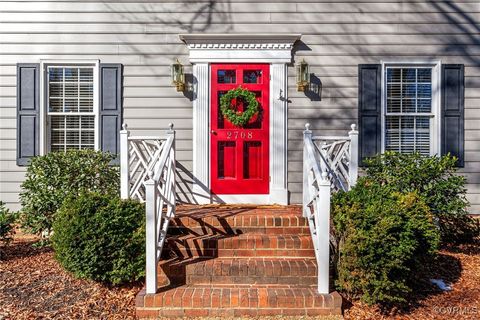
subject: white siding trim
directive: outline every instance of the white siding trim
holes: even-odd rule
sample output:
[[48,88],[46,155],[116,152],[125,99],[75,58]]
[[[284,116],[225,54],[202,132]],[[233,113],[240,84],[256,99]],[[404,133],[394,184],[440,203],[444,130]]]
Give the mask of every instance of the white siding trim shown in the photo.
[[[193,102],[193,168],[194,182],[193,191],[195,202],[202,204],[216,202],[225,203],[288,204],[287,141],[287,91],[288,85],[287,64],[291,62],[293,43],[300,37],[290,35],[289,42],[282,42],[278,35],[275,40],[281,44],[271,45],[268,38],[262,35],[262,39],[257,38],[255,45],[237,45],[230,43],[222,44],[216,43],[212,44],[206,43],[211,40],[208,36],[205,44],[193,43],[189,44],[187,40],[188,36],[181,36],[182,40],[186,41],[190,51],[190,61],[193,65],[193,76],[197,81],[195,89],[195,98]],[[270,182],[268,195],[211,195],[210,188],[210,66],[212,62],[243,63],[253,62],[260,63],[270,63],[270,124],[270,148],[269,152]],[[219,39],[217,34],[215,40]],[[265,42],[258,43],[261,40]]]
[[441,129],[441,60],[432,60],[428,59],[424,60],[417,60],[399,59],[397,60],[389,60],[381,61],[382,68],[381,75],[382,90],[381,93],[381,152],[385,153],[385,141],[386,131],[385,124],[386,102],[386,84],[385,75],[386,67],[390,66],[407,67],[409,66],[418,67],[424,66],[432,68],[432,113],[434,114],[433,121],[431,121],[432,126],[430,138],[430,144],[431,146],[430,155],[436,155],[440,154],[441,146],[440,147],[441,139],[440,141]]
[[194,89],[196,97],[193,101],[193,174],[194,178],[193,185],[193,196],[197,204],[205,204],[210,203],[210,183],[209,179],[210,147],[209,135],[210,125],[210,67],[208,63],[200,63],[193,66],[193,75],[197,82]]
[[99,70],[100,60],[41,60],[40,63],[40,138],[40,155],[44,155],[50,150],[48,145],[49,141],[47,119],[48,95],[46,91],[48,82],[47,77],[47,66],[64,66],[87,65],[93,66],[94,70],[94,98],[93,102],[94,102],[93,108],[95,116],[95,150],[99,150],[100,146],[99,109]]

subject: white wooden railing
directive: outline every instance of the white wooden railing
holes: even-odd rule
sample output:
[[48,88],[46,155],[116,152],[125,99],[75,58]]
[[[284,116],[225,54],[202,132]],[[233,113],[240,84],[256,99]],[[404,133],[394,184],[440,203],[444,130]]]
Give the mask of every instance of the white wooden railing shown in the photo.
[[175,158],[175,132],[171,123],[166,135],[162,137],[140,136],[130,136],[125,123],[120,133],[121,192],[121,197],[125,199],[130,198],[135,198],[145,203],[146,215],[146,293],[155,293],[157,289],[157,272],[158,264],[165,241],[170,219],[174,217],[176,208],[175,197],[175,173],[176,169]]
[[352,130],[345,137],[329,136],[313,136],[308,124],[306,124],[304,134],[303,169],[303,214],[308,220],[314,246],[318,273],[318,293],[329,293],[330,234],[330,202],[331,192],[340,190],[347,191],[356,184],[358,173],[358,133],[355,129],[355,125],[351,126]]

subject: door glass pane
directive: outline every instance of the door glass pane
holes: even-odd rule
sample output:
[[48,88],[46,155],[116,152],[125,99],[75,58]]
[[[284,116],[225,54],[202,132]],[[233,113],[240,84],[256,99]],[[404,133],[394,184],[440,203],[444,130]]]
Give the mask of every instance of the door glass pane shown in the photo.
[[221,103],[220,98],[227,92],[225,91],[218,91],[217,94],[217,109],[218,107],[217,114],[217,128],[220,129],[224,129],[225,127],[225,121],[226,121],[220,107]]
[[236,83],[236,70],[219,70],[218,69],[217,74],[218,83]]
[[236,143],[233,141],[219,141],[218,144],[218,179],[232,179],[236,178],[235,172],[236,164]]
[[262,147],[260,141],[249,141],[244,143],[243,162],[244,167],[243,168],[243,179],[262,179]]
[[243,82],[246,83],[252,83],[254,84],[261,83],[262,70],[244,70],[243,73]]
[[259,91],[253,91],[255,94],[259,103],[258,108],[258,113],[253,116],[248,124],[244,126],[244,128],[249,129],[261,129],[262,127],[262,118],[263,120],[264,111],[261,102],[261,92]]

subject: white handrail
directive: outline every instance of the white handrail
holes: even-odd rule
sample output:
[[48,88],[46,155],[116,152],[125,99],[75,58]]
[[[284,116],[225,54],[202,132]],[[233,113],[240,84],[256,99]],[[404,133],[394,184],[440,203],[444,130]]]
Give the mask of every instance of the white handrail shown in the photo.
[[175,132],[171,123],[166,136],[161,137],[145,136],[130,137],[125,123],[120,134],[121,154],[120,158],[121,168],[121,198],[136,198],[145,203],[146,217],[146,293],[157,293],[157,272],[158,264],[165,241],[170,220],[175,216],[176,205],[175,200],[175,174],[176,170],[175,153]]
[[358,151],[358,133],[353,125],[348,137],[329,137],[313,136],[308,124],[306,124],[304,134],[303,169],[303,215],[307,218],[313,241],[318,271],[317,289],[319,293],[329,293],[330,221],[330,204],[331,190],[348,190],[356,183],[358,171],[357,163]]

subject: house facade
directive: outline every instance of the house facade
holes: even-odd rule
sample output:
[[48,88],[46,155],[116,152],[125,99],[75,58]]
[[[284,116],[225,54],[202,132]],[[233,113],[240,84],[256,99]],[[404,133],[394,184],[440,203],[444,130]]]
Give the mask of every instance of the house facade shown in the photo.
[[[302,199],[302,133],[307,122],[314,134],[345,136],[353,123],[359,127],[360,159],[387,150],[428,154],[454,153],[459,159],[460,172],[468,178],[468,196],[472,213],[480,213],[480,5],[477,1],[328,1],[245,1],[141,1],[137,2],[69,1],[4,1],[0,5],[0,199],[13,209],[19,209],[18,197],[28,159],[33,156],[70,148],[91,148],[120,153],[119,133],[124,122],[136,136],[161,135],[173,122],[176,135],[178,197],[187,203],[244,203],[279,204],[300,203]],[[254,95],[259,107],[243,126],[235,126],[223,116],[221,97],[240,87]],[[183,65],[184,81],[180,86],[172,84],[171,70],[177,59]],[[299,79],[306,72],[308,85]]]

